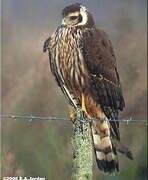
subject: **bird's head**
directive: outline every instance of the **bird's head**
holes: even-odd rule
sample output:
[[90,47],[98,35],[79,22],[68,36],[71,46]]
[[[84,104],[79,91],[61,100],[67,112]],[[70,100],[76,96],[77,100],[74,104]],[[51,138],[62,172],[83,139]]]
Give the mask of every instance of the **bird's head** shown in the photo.
[[62,26],[67,28],[72,27],[79,26],[79,27],[81,26],[90,27],[94,26],[94,22],[92,17],[91,15],[85,7],[78,3],[74,3],[76,4],[73,4],[64,8],[62,12]]

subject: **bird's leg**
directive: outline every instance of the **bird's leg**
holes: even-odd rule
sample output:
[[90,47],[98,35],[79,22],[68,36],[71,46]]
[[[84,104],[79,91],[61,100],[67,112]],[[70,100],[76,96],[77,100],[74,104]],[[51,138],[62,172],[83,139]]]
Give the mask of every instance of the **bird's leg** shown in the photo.
[[[87,118],[91,119],[91,117],[87,111],[86,109],[85,102],[85,98],[83,92],[81,97],[82,99],[81,100],[81,104],[82,108],[81,106],[82,110]],[[75,122],[76,114],[77,113],[73,113],[70,115],[70,119],[71,117],[73,124]]]
[[87,118],[91,119],[91,117],[88,113],[86,109],[85,102],[85,98],[83,92],[82,94],[82,98],[81,96],[82,100],[81,98],[82,104],[81,102],[82,106],[82,110],[85,114]]

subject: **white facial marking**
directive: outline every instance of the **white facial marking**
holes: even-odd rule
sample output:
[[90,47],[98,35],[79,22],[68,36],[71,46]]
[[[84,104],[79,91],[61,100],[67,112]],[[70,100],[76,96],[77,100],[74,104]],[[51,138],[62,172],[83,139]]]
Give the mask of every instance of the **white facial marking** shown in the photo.
[[88,19],[87,13],[87,9],[83,6],[80,6],[80,13],[82,17],[82,23],[81,21],[78,25],[77,23],[77,26],[84,25],[87,23]]

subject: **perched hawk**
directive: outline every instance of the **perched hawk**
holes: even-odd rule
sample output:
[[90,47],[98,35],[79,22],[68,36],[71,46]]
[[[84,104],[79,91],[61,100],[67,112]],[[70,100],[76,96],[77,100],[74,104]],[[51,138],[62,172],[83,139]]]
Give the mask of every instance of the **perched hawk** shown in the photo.
[[[112,45],[106,33],[96,27],[92,16],[86,8],[80,4],[76,3],[64,8],[62,12],[62,23],[53,34],[53,35],[46,40],[44,44],[43,51],[48,50],[49,54],[50,65],[51,71],[61,89],[71,105],[76,108],[80,105],[88,118],[95,118],[103,120],[107,119],[111,119],[113,120],[118,119],[118,111],[123,109],[125,105],[118,73],[117,71],[116,60]],[[117,151],[123,153],[132,160],[132,155],[130,151],[120,143],[119,122],[111,121],[109,123],[105,121],[95,121],[92,126],[92,130],[95,154],[96,154],[96,158],[99,169],[107,174],[111,174],[119,171]]]

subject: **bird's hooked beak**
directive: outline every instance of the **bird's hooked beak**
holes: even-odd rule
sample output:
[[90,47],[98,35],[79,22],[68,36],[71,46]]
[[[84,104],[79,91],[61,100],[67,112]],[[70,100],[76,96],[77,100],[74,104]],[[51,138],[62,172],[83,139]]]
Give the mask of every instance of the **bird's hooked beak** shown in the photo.
[[63,18],[62,20],[61,27],[66,27],[69,23],[69,19],[67,18]]

